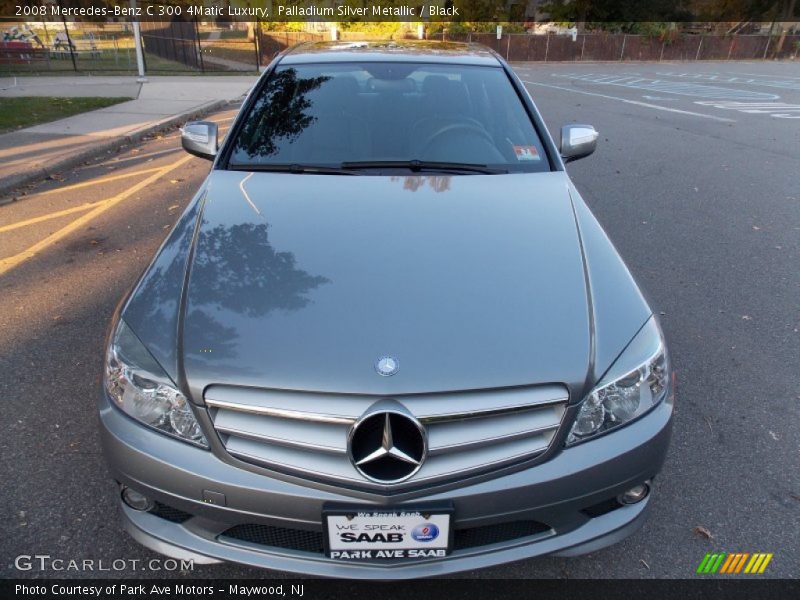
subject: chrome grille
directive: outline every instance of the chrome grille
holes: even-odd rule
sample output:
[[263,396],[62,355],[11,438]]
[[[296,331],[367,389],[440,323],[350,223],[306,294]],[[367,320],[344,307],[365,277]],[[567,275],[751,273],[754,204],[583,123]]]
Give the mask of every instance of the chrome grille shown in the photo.
[[[363,395],[329,394],[220,386],[212,386],[206,389],[205,401],[216,430],[228,453],[244,461],[302,476],[365,487],[392,488],[393,484],[376,484],[366,480],[352,465],[347,454],[348,433],[355,422],[381,398]],[[403,395],[392,398],[422,423],[428,435],[428,456],[420,469],[405,485],[431,483],[457,476],[491,469],[541,454],[548,448],[562,421],[568,398],[567,388],[558,384],[533,387],[451,393]]]

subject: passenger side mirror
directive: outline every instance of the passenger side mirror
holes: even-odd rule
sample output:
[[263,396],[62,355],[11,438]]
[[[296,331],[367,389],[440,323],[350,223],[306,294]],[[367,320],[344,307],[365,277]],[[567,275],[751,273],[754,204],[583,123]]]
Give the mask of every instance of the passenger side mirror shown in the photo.
[[580,124],[562,126],[561,135],[560,153],[565,162],[569,162],[590,155],[595,151],[597,143],[598,133],[592,126]]
[[209,160],[213,160],[217,153],[218,149],[218,127],[216,123],[203,121],[188,122],[181,130],[181,143],[184,150],[193,155]]

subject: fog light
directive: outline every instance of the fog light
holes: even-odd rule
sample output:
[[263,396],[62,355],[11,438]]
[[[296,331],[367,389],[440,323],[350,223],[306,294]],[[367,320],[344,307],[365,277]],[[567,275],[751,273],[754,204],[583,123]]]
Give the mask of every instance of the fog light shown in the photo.
[[151,499],[136,491],[125,486],[122,491],[122,499],[125,504],[131,508],[138,511],[147,511],[153,508],[154,504]]
[[621,503],[626,505],[635,504],[643,500],[649,494],[649,486],[646,482],[635,486],[631,488],[622,494],[618,498]]

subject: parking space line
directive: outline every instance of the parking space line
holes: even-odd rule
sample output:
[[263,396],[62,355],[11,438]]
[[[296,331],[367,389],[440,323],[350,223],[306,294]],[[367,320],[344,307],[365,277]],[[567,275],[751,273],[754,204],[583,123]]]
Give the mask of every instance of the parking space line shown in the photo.
[[631,77],[613,77],[591,73],[587,74],[567,73],[563,74],[550,74],[554,77],[563,78],[601,85],[607,85],[646,90],[652,92],[673,94],[707,99],[728,100],[777,100],[780,96],[773,94],[735,88],[729,88],[679,81],[668,81],[657,79],[647,79]]
[[765,114],[775,118],[788,119],[800,119],[800,104],[793,104],[777,102],[773,103],[728,102],[720,101],[696,101],[695,104],[706,106],[710,106],[720,109],[734,110],[741,113],[752,114]]
[[154,167],[128,173],[124,173],[108,176],[49,190],[28,195],[26,198],[31,198],[60,193],[104,183],[121,179],[154,172],[164,167]]
[[730,75],[744,75],[754,77],[763,77],[778,78],[789,79],[800,80],[800,77],[786,75],[780,74],[782,75],[775,75],[762,73],[758,74],[752,73],[737,73],[725,72],[725,74]]
[[100,215],[170,172],[181,166],[193,158],[192,156],[186,156],[171,164],[163,167],[150,176],[122,192],[105,200],[87,213],[18,254],[0,260],[0,277],[27,260],[33,257],[39,252],[54,244]]
[[522,80],[525,85],[535,85],[564,91],[592,96],[608,99],[652,109],[709,119],[724,122],[737,122],[733,119],[725,118],[721,117],[657,105],[639,101],[592,92],[548,84]]
[[20,228],[56,218],[83,211],[103,203],[104,201],[97,201],[95,202],[87,203],[77,206],[36,217],[17,222],[4,226],[0,226],[0,233]]
[[[145,158],[153,157],[165,154],[182,151],[182,148],[178,147],[174,147],[142,154],[136,154],[122,158],[116,158],[100,163],[100,166],[111,165],[116,165],[123,162]],[[86,168],[94,167],[99,165],[88,165]]]
[[[159,139],[166,140],[179,139],[182,135],[179,133],[175,133],[164,137]],[[230,127],[224,126],[226,127],[219,127],[219,133],[223,139],[225,134]]]
[[[111,159],[100,164],[102,165],[106,165],[110,164],[115,165],[123,162],[145,158],[153,157],[165,154],[182,151],[182,147],[174,147],[141,154],[119,158]],[[176,133],[158,138],[159,141],[165,141],[180,138],[180,134]],[[231,121],[236,117],[225,118],[227,119],[215,120],[211,120],[212,122],[219,123],[227,121]],[[227,131],[228,127],[222,126],[224,127],[220,127],[220,133],[223,134]]]
[[716,83],[749,85],[783,89],[788,90],[800,90],[800,81],[786,81],[779,78],[774,78],[763,80],[758,80],[751,77],[744,77],[710,73],[689,73],[669,71],[655,73],[660,76],[687,79],[709,81]]

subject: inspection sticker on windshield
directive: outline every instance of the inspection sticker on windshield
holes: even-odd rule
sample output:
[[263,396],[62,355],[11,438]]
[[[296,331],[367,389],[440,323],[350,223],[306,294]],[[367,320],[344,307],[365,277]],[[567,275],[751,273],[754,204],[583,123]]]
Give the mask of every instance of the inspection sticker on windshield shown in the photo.
[[446,512],[442,513],[430,513],[404,510],[374,511],[367,510],[343,514],[326,514],[327,546],[329,558],[341,560],[373,560],[446,557],[450,544],[450,514]]
[[536,147],[534,146],[514,145],[513,147],[516,157],[518,161],[540,161],[540,156]]

